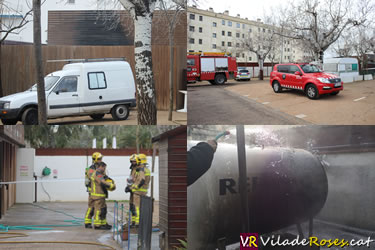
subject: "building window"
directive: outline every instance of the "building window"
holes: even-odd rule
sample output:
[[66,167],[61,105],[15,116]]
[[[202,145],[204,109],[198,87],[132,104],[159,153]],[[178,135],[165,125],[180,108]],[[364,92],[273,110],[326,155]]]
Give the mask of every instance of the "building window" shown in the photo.
[[201,27],[199,27],[199,33],[202,33],[203,32],[203,28]]
[[195,14],[190,14],[190,18],[191,20],[195,20]]
[[212,44],[212,48],[215,49],[217,48],[216,44]]
[[249,33],[253,32],[252,31],[251,27],[249,30]]
[[249,61],[252,61],[252,57],[249,57]]
[[231,27],[232,27],[232,22],[230,21],[228,21],[228,26]]
[[222,25],[225,25],[225,20],[222,20]]
[[222,31],[222,36],[225,36],[225,31]]
[[259,28],[258,26],[258,32],[262,31],[261,30],[260,26]]
[[213,22],[213,27],[217,27],[217,23],[215,22]]
[[245,58],[245,54],[243,52],[242,54],[242,58]]
[[237,23],[236,26],[237,28],[241,28],[241,24],[239,23]]
[[263,33],[267,32],[266,31],[265,27],[264,29],[263,27]]
[[232,32],[228,32],[228,37],[231,37],[232,36]]
[[190,32],[194,32],[195,31],[195,27],[193,26],[189,26],[189,30]]
[[201,45],[203,43],[202,39],[199,39],[199,44]]
[[199,21],[203,21],[203,16],[199,16]]
[[232,43],[230,42],[226,43],[228,44],[228,47],[232,47]]
[[215,33],[213,33],[213,38],[217,38],[217,34]]
[[236,43],[236,47],[239,48],[240,47],[240,43]]
[[244,39],[245,38],[245,34],[242,34],[242,38]]
[[75,4],[75,0],[68,0],[68,2],[67,0],[68,4]]
[[190,38],[189,41],[190,44],[195,44],[195,39],[194,38]]
[[246,25],[244,24],[242,24],[242,28],[245,29],[246,29]]
[[236,37],[239,38],[240,38],[240,33],[236,33]]
[[236,53],[236,58],[239,58],[240,57],[240,53]]
[[222,42],[222,46],[224,47],[225,46],[225,42],[223,40]]

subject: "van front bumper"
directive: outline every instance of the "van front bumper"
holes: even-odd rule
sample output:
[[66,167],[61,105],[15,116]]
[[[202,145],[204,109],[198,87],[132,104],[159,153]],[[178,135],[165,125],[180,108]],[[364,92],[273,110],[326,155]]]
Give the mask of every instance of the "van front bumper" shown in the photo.
[[0,119],[14,119],[18,118],[18,113],[19,109],[0,109]]

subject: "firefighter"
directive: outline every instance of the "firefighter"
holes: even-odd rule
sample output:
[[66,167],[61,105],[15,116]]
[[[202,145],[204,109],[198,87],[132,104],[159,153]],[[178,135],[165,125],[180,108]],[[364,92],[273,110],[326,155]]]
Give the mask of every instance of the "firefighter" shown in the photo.
[[139,158],[137,154],[133,154],[132,156],[131,154],[130,161],[131,164],[130,169],[131,171],[130,176],[131,176],[127,181],[127,186],[125,189],[125,193],[131,192],[130,193],[130,199],[129,203],[130,209],[132,216],[132,221],[135,223],[135,221],[133,221],[135,219],[136,215],[136,211],[134,203],[134,195],[131,191],[130,187],[134,184],[136,169],[140,162]]
[[151,173],[148,167],[147,158],[148,157],[144,154],[140,154],[139,156],[141,163],[142,167],[143,166],[145,174],[145,185],[143,186],[147,187],[146,189],[150,188],[149,187],[149,186],[151,179]]
[[132,216],[132,221],[136,226],[139,225],[140,210],[140,206],[141,196],[146,196],[148,191],[148,185],[146,185],[146,177],[144,165],[148,163],[147,162],[146,156],[143,154],[139,154],[141,155],[138,155],[140,163],[137,167],[134,176],[134,184],[129,188],[132,193],[133,193],[134,197],[134,203],[136,210],[136,215],[133,221],[133,217]]
[[85,228],[92,228],[92,218],[94,214],[94,205],[93,200],[92,200],[90,195],[91,189],[91,178],[92,174],[96,171],[97,164],[101,162],[103,157],[101,153],[99,152],[94,152],[92,156],[92,164],[90,167],[86,168],[85,175],[85,185],[89,194],[88,201],[88,209],[85,216]]
[[103,161],[97,164],[97,170],[92,174],[91,179],[91,187],[90,196],[93,202],[94,208],[94,229],[102,229],[109,230],[113,227],[108,224],[106,220],[107,208],[105,199],[108,198],[108,191],[113,191],[116,187],[114,181],[106,175],[105,176],[106,165]]

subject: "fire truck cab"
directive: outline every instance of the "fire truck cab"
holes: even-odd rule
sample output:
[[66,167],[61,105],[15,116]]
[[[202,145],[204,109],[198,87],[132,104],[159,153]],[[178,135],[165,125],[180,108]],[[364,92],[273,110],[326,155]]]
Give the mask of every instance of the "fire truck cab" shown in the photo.
[[198,81],[209,81],[211,84],[216,85],[224,84],[228,79],[234,79],[237,73],[237,67],[236,58],[230,56],[225,53],[189,53],[187,56],[187,79],[188,83],[194,83]]

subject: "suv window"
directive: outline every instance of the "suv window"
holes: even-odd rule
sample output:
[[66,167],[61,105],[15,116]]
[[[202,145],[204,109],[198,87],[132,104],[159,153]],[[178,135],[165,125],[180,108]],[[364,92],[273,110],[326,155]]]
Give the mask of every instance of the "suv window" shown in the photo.
[[301,72],[298,66],[294,65],[290,65],[292,66],[289,66],[289,73],[294,74],[296,73],[294,72],[298,72],[297,71],[301,73]]
[[286,65],[279,65],[277,68],[278,72],[283,73],[289,73],[289,67]]
[[59,83],[54,90],[54,92],[64,93],[65,92],[77,92],[77,77],[73,76],[67,76],[69,77],[64,77]]
[[89,87],[89,89],[104,89],[107,87],[106,82],[106,80],[104,72],[90,72],[92,73],[88,73]]
[[322,72],[318,67],[314,65],[306,64],[307,65],[302,65],[301,67],[304,72],[307,73],[318,73]]

